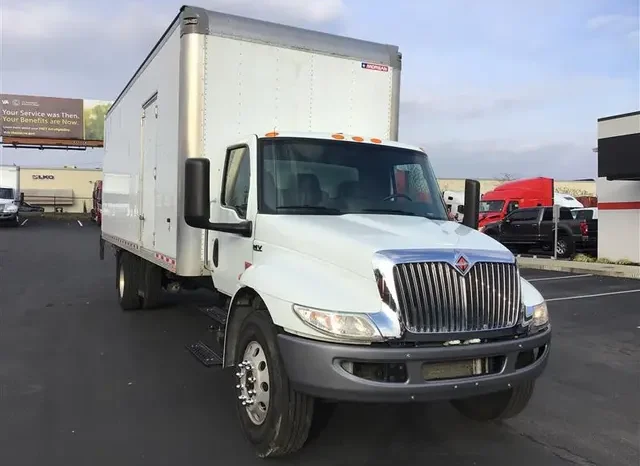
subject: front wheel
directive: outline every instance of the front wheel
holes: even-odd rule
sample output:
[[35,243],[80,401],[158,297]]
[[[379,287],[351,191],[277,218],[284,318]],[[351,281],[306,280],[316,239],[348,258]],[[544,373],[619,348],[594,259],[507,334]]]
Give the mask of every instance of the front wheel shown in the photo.
[[477,421],[488,421],[512,418],[518,415],[526,408],[532,396],[535,385],[535,381],[529,381],[524,383],[503,391],[476,396],[469,398],[454,400],[451,403],[461,414],[470,419]]
[[308,437],[313,418],[314,398],[297,392],[291,388],[279,352],[275,328],[266,310],[253,310],[242,322],[236,346],[236,384],[237,397],[236,401],[237,411],[244,435],[253,446],[258,456],[263,458],[281,456],[293,453],[303,447]]

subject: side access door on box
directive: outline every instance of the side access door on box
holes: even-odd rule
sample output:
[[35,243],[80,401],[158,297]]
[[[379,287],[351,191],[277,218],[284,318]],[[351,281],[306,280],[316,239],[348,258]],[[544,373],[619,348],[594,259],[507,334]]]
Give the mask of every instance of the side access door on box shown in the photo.
[[153,250],[155,246],[155,213],[157,149],[158,108],[157,101],[158,94],[154,93],[142,106],[141,129],[141,145],[139,191],[140,198],[139,202],[140,208],[139,213],[140,227],[139,240],[142,247]]

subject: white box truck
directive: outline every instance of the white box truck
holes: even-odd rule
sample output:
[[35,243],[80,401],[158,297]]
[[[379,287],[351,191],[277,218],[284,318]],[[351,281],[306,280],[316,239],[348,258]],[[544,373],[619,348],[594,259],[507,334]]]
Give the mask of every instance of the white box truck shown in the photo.
[[505,247],[477,230],[479,183],[467,180],[465,226],[449,221],[440,188],[424,150],[397,142],[401,60],[398,48],[184,6],[106,115],[101,258],[107,243],[116,251],[117,296],[122,310],[132,311],[157,306],[165,289],[210,288],[220,299],[204,310],[218,323],[218,340],[187,346],[205,364],[234,368],[237,410],[243,432],[260,457],[286,455],[304,445],[318,401],[419,402],[446,398],[471,419],[489,420],[517,415],[526,405],[548,360],[551,331],[545,299],[520,274],[515,258]]
[[20,192],[20,167],[5,165],[0,167],[0,224],[4,224],[14,226],[19,226],[21,222],[19,212],[21,190]]

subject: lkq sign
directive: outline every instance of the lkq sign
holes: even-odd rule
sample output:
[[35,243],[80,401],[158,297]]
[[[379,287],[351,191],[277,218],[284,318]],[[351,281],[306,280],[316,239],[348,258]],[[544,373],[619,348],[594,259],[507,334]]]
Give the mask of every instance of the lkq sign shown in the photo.
[[55,178],[55,176],[50,174],[36,174],[32,175],[32,177],[33,180],[54,180]]

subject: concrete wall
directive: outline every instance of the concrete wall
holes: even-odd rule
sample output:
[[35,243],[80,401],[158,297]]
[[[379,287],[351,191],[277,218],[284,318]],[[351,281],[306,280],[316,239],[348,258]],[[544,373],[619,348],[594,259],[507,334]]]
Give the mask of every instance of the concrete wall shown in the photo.
[[102,179],[102,171],[97,169],[51,168],[43,168],[21,167],[20,174],[21,190],[24,194],[26,202],[44,207],[46,212],[54,212],[56,208],[60,209],[64,212],[79,213],[90,211],[92,206],[92,194],[95,181]]
[[[565,181],[555,180],[555,188],[556,192],[570,194],[574,196],[596,196],[596,181]],[[438,180],[442,191],[447,190],[464,192],[465,179],[445,179],[443,178]],[[493,189],[504,182],[500,180],[480,179],[481,189],[481,194]]]
[[598,198],[598,257],[614,260],[620,260],[624,259],[640,263],[640,181],[608,181],[604,178],[599,178],[597,182]]

